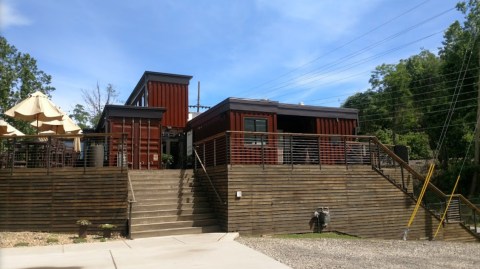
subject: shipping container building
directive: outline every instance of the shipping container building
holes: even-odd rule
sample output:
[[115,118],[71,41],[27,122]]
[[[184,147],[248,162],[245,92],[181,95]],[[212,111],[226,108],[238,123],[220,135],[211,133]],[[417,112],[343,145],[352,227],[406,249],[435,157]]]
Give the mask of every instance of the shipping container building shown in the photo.
[[[161,160],[162,154],[162,117],[165,112],[165,108],[127,106],[117,105],[106,105],[103,112],[96,131],[103,133],[121,133],[126,134],[121,138],[110,139],[106,148],[108,152],[105,157],[109,167],[122,165],[127,166],[131,169],[162,169],[162,164]],[[112,155],[114,151],[116,155]]]
[[185,141],[184,132],[188,119],[188,87],[192,76],[146,71],[142,76],[124,105],[130,106],[145,107],[153,108],[154,107],[165,109],[161,125],[162,143],[162,153],[173,155],[173,162],[172,167],[180,167],[184,156],[181,152],[185,151]]
[[[268,154],[278,155],[279,149],[285,147],[286,142],[278,146],[279,141],[273,139],[282,133],[344,135],[356,135],[358,128],[358,113],[357,109],[336,108],[278,103],[278,101],[228,98],[190,121],[187,127],[187,131],[192,133],[192,144],[196,144],[231,130],[227,143],[215,143],[214,150],[226,152],[226,148],[222,149],[220,145],[228,145],[230,150],[242,151],[243,164],[249,156],[259,156],[258,150]],[[332,152],[327,158],[333,162],[343,150],[337,149],[340,145],[335,137],[325,137],[321,144],[323,152]],[[206,162],[220,164],[228,162],[215,154],[215,161],[208,160],[208,155]],[[276,164],[286,161],[270,156],[263,156]],[[256,132],[269,133],[263,136],[257,136],[250,133],[235,133],[235,131],[242,132]],[[252,164],[262,162],[257,159],[251,159]],[[201,151],[209,151],[214,149],[206,148]],[[230,158],[230,164],[236,161]],[[291,141],[290,144],[297,142]],[[300,141],[304,143],[308,141]]]

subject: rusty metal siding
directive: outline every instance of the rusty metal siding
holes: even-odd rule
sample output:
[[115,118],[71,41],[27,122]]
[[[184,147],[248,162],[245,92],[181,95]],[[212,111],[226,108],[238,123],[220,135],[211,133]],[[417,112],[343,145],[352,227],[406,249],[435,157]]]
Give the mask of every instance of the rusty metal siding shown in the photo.
[[326,118],[317,118],[317,134],[327,134],[350,135],[355,135],[355,129],[357,125],[357,121],[353,119],[346,119]]
[[[161,169],[161,147],[162,143],[161,138],[161,120],[157,119],[131,118],[119,117],[112,117],[107,120],[109,131],[113,133],[126,133],[127,135],[125,143],[126,147],[126,161],[130,169]],[[120,156],[111,156],[109,164],[115,166],[119,157]],[[110,146],[113,147],[118,147],[119,143],[115,143]]]
[[256,118],[267,119],[267,132],[276,132],[276,118],[274,113],[251,112],[239,111],[230,111],[230,131],[245,131],[244,128],[244,119],[247,118]]
[[162,122],[164,126],[170,126],[173,128],[185,128],[188,118],[188,85],[180,84],[168,83],[157,81],[148,81],[148,107],[162,107],[166,108],[166,112],[164,114]]

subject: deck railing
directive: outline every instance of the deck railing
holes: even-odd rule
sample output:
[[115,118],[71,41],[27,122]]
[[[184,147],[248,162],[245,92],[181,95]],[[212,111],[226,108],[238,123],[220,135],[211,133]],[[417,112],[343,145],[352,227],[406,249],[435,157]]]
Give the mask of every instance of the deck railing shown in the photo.
[[229,131],[220,135],[217,135],[195,143],[196,149],[202,161],[207,167],[227,164],[232,165],[247,164],[270,165],[289,165],[293,166],[305,164],[322,166],[323,165],[342,165],[371,164],[370,148],[369,143],[371,137],[367,136],[314,135],[310,134],[282,133],[238,132],[233,131]]
[[0,170],[6,171],[12,173],[21,169],[36,169],[36,171],[43,171],[48,174],[57,169],[67,167],[73,167],[82,168],[86,171],[92,168],[105,167],[118,167],[122,172],[127,170],[127,163],[128,149],[125,142],[126,134],[92,134],[70,135],[60,135],[47,135],[24,136],[12,137],[0,137]]

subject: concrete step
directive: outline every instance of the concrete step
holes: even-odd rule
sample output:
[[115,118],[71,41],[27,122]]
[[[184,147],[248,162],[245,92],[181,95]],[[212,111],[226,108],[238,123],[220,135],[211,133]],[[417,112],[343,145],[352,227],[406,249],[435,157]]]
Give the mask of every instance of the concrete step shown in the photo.
[[208,202],[199,202],[197,203],[186,203],[180,204],[176,203],[170,204],[158,204],[138,205],[134,204],[132,210],[133,208],[133,213],[137,212],[146,211],[167,210],[184,210],[193,209],[210,208],[210,206]]
[[167,236],[174,235],[193,234],[208,233],[219,232],[221,231],[219,227],[215,225],[215,226],[196,227],[178,228],[171,229],[155,230],[148,230],[140,232],[132,232],[130,236],[134,239],[150,237]]
[[132,218],[140,218],[150,217],[169,216],[175,215],[179,216],[183,215],[200,214],[210,213],[213,211],[209,208],[203,207],[205,208],[186,208],[176,209],[178,208],[172,209],[156,210],[144,211],[140,211],[132,212]]
[[200,227],[216,225],[217,223],[216,219],[201,219],[203,220],[183,221],[164,222],[158,223],[151,223],[145,224],[131,225],[131,229],[132,233],[137,232],[157,230],[168,229],[182,228],[195,227]]
[[198,221],[202,220],[213,219],[215,218],[214,214],[209,212],[207,213],[202,213],[204,214],[197,213],[193,214],[193,212],[190,214],[185,214],[161,216],[138,217],[132,218],[132,225],[138,225],[156,223],[164,223],[182,221]]
[[195,193],[195,195],[188,196],[176,197],[170,198],[166,197],[146,199],[136,200],[138,201],[134,204],[137,205],[143,205],[162,204],[173,204],[178,203],[182,204],[189,203],[204,202],[208,202],[208,198],[206,195],[198,194],[200,193]]
[[185,187],[190,187],[201,186],[201,184],[197,182],[176,183],[164,182],[143,182],[139,183],[133,183],[132,186],[134,190],[135,191],[143,189],[154,188],[159,189],[163,189]]
[[140,202],[153,199],[166,199],[164,198],[173,199],[171,198],[183,199],[199,197],[204,197],[205,195],[206,194],[195,192],[185,192],[181,193],[171,192],[159,192],[151,191],[153,192],[148,192],[140,194],[135,193],[135,197],[138,202]]
[[165,186],[153,187],[149,188],[147,187],[137,188],[133,187],[135,196],[137,196],[137,194],[147,193],[156,192],[166,192],[164,193],[171,192],[191,192],[196,190],[201,191],[202,191],[201,187],[197,186],[177,186],[163,185]]

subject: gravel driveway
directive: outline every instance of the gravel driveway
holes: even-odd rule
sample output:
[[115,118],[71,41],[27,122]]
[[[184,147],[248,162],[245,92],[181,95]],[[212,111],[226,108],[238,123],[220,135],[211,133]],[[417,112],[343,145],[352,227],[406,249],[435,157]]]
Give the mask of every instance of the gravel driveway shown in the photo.
[[480,268],[480,243],[456,243],[436,241],[416,241],[349,239],[293,239],[246,237],[239,237],[237,241],[261,252],[293,268],[417,268],[421,269],[434,268]]

